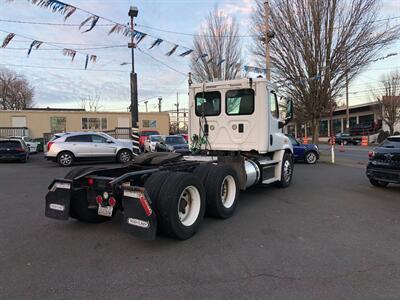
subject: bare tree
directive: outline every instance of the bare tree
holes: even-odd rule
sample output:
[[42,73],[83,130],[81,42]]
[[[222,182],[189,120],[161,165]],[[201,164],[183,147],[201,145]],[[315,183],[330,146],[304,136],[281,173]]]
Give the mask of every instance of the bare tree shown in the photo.
[[210,13],[206,19],[206,25],[199,31],[199,35],[195,36],[193,41],[195,50],[191,59],[191,68],[194,80],[198,82],[218,80],[227,80],[236,78],[240,73],[242,66],[240,38],[238,36],[239,32],[239,28],[235,18],[229,18],[225,16],[215,7]]
[[[276,82],[282,84],[285,94],[294,100],[295,108],[311,125],[313,138],[313,142],[318,142],[319,126],[319,119],[328,112],[343,89],[347,78],[349,82],[362,72],[365,68],[385,47],[398,39],[400,26],[391,27],[383,22],[378,22],[379,0],[320,0],[316,1],[304,0],[271,0],[270,29],[275,33],[275,37],[270,41],[271,53],[271,72]],[[265,52],[264,39],[265,34],[264,1],[258,0],[257,9],[253,17],[253,28],[255,36],[255,46],[253,52],[259,59],[260,65],[265,59]]]
[[95,96],[89,95],[80,98],[80,103],[79,103],[81,108],[86,110],[94,112],[98,111],[103,107],[100,103],[100,96],[97,94],[93,95]]
[[21,110],[26,108],[33,107],[33,100],[34,90],[29,83],[25,77],[7,69],[0,69],[0,109],[7,110]]
[[380,87],[378,90],[382,95],[376,96],[377,91],[375,89],[373,93],[378,101],[380,105],[380,111],[383,120],[389,128],[389,134],[393,135],[396,124],[400,122],[400,71],[396,70],[382,77],[380,83]]

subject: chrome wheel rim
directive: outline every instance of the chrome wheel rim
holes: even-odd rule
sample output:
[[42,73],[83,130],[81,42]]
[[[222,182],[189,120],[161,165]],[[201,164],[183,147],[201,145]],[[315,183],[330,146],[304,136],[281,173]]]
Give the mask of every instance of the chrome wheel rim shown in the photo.
[[70,156],[69,154],[65,153],[64,155],[63,153],[60,157],[60,163],[63,165],[67,165],[71,164],[72,160],[71,154]]
[[286,160],[284,163],[283,171],[283,175],[285,182],[289,182],[291,178],[292,172],[292,166],[289,160]]
[[123,162],[128,162],[130,159],[130,155],[127,151],[123,151],[120,155],[120,160]]
[[310,164],[312,164],[316,162],[316,157],[315,153],[311,152],[307,154],[307,162]]
[[192,186],[187,186],[182,192],[179,198],[178,205],[178,216],[181,223],[186,227],[190,226],[194,224],[198,218],[200,212],[201,206],[201,199],[200,194],[196,187]]
[[229,175],[225,177],[221,186],[221,201],[224,207],[227,208],[231,208],[234,203],[236,196],[236,183],[234,179],[231,175]]

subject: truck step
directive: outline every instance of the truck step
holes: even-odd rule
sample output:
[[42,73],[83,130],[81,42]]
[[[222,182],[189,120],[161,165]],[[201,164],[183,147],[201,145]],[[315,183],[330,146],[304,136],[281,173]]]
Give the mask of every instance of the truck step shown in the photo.
[[259,160],[258,163],[262,166],[271,166],[275,165],[279,163],[279,161],[275,160],[263,159],[265,160]]

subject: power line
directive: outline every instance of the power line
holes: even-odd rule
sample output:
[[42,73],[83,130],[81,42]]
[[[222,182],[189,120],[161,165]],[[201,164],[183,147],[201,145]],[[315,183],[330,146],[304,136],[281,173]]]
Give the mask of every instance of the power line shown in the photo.
[[174,71],[185,76],[186,76],[186,73],[185,73],[174,68],[165,63],[151,55],[151,54],[145,52],[139,47],[136,48],[143,54],[148,56],[157,62]]
[[64,70],[72,70],[81,71],[104,72],[111,72],[126,73],[130,73],[127,71],[111,69],[86,69],[73,68],[61,67],[57,67],[30,65],[7,64],[1,63],[0,63],[0,65],[4,66],[15,67],[32,68],[41,69],[45,69]]
[[[110,46],[96,47],[78,48],[73,49],[76,50],[96,50],[105,49],[118,48],[122,48],[122,47],[126,48],[126,45],[116,45],[114,46]],[[30,48],[22,47],[8,47],[4,48],[0,48],[0,50],[27,50]],[[61,49],[50,49],[41,48],[37,49],[32,49],[32,51],[58,51]]]

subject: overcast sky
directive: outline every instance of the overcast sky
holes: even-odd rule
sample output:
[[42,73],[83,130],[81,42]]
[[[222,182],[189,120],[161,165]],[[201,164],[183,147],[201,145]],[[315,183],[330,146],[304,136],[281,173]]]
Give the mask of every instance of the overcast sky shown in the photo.
[[[0,43],[10,31],[17,35],[4,50],[0,48],[0,67],[6,67],[25,75],[35,88],[35,102],[37,107],[79,107],[80,98],[97,94],[101,100],[102,109],[112,111],[125,110],[130,102],[129,75],[130,65],[121,66],[123,62],[130,63],[130,53],[127,47],[128,38],[120,34],[108,35],[109,22],[100,20],[95,28],[87,33],[81,33],[77,26],[60,26],[14,23],[8,21],[63,23],[63,16],[46,9],[36,7],[25,0],[15,0],[9,4],[6,0],[0,0]],[[133,3],[139,8],[139,15],[136,21],[138,30],[189,48],[192,47],[192,34],[197,32],[208,13],[216,4],[227,15],[239,18],[241,35],[247,35],[248,31],[254,0],[143,0],[139,1],[117,0],[69,0],[65,2],[120,23],[125,23],[129,21],[128,13],[129,7]],[[136,50],[136,72],[138,73],[139,101],[149,98],[149,110],[157,110],[157,96],[163,96],[164,100],[163,109],[172,109],[178,90],[181,107],[187,107],[187,84],[186,75],[189,70],[189,59],[173,55],[169,57],[164,54],[173,46],[165,42],[151,50],[148,49],[154,38],[146,37],[139,45],[145,54]],[[386,73],[400,66],[400,55],[374,63],[351,85],[350,93],[351,105],[371,100],[368,89],[376,86],[376,80]],[[400,0],[383,0],[382,5],[381,18],[400,17]],[[42,45],[39,51],[34,51],[27,57],[27,49],[33,39],[49,42],[56,46]],[[87,14],[77,11],[65,24],[78,24],[87,18]],[[62,48],[80,49],[73,61],[62,54]],[[86,54],[98,55],[98,61],[94,63],[90,62],[87,72],[84,69]],[[396,43],[382,53],[382,57],[389,53],[400,52],[400,43]],[[253,60],[249,51],[244,51],[244,61],[249,65]],[[251,42],[251,38],[243,38],[244,47]],[[391,24],[400,24],[400,18],[391,20]],[[99,49],[89,49],[109,46],[113,48]],[[143,101],[139,110],[144,111]],[[172,31],[181,33],[168,33],[164,31]]]

